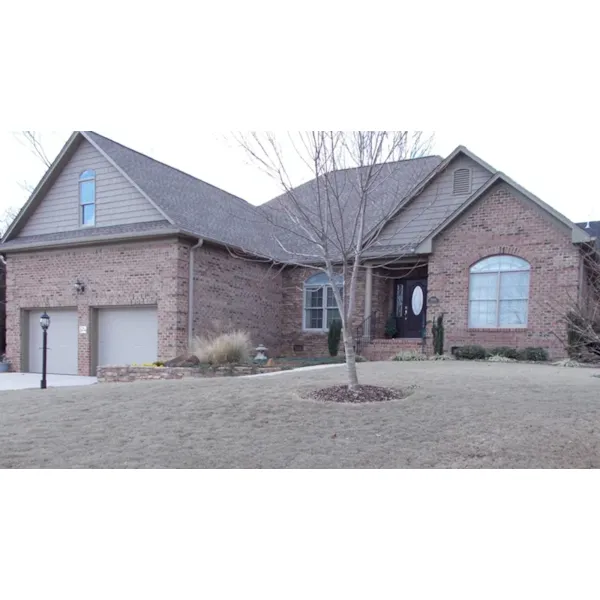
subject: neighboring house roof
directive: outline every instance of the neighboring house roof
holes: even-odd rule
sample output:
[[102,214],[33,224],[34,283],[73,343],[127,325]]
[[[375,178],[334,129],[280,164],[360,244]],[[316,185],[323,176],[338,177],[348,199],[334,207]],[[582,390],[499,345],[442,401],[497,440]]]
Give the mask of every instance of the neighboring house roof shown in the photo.
[[[313,261],[319,255],[314,244],[289,217],[284,208],[286,202],[290,201],[289,194],[285,194],[259,207],[203,181],[93,132],[75,132],[63,149],[7,232],[1,247],[9,249],[30,246],[49,246],[68,243],[78,244],[93,240],[158,235],[165,233],[183,233],[281,262]],[[381,225],[395,217],[411,219],[411,236],[390,241],[378,244],[377,254],[430,252],[432,239],[448,226],[497,182],[505,182],[571,230],[574,243],[588,240],[595,235],[577,226],[502,173],[498,172],[461,145],[447,158],[432,156],[381,165],[382,173],[370,195],[366,215],[366,236],[376,236]],[[28,237],[15,237],[39,204],[79,144],[84,139],[94,146],[156,209],[165,219],[157,222],[80,230]],[[453,200],[446,212],[415,209],[415,202],[433,181],[460,157],[466,157],[481,166],[491,178],[467,199]],[[356,184],[364,174],[365,168],[339,170],[327,177],[339,192],[340,207],[325,218],[336,219],[338,225],[329,237],[332,244],[339,249],[340,244],[336,237],[342,233],[348,239],[354,235],[355,216],[360,199]],[[321,210],[316,197],[322,183],[313,180],[293,190],[293,196],[313,218]]]
[[596,246],[600,249],[600,221],[590,221],[586,222],[577,224],[579,228],[580,228],[587,234],[595,238]]

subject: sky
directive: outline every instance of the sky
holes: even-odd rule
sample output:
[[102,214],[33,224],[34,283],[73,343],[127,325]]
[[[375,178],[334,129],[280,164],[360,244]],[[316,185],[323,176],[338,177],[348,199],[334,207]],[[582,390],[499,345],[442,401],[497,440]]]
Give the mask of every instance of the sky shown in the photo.
[[[600,191],[596,185],[597,153],[595,146],[592,152],[580,151],[589,145],[589,131],[577,130],[566,133],[550,128],[525,131],[495,130],[484,129],[451,132],[447,130],[435,131],[432,153],[445,156],[462,143],[495,168],[504,172],[530,191],[574,221],[600,220]],[[102,134],[256,204],[268,201],[281,192],[279,185],[248,160],[244,152],[236,143],[231,132],[197,131],[149,129],[137,130],[114,127],[96,130]],[[29,196],[21,184],[36,185],[45,172],[42,164],[20,140],[17,132],[5,130],[0,133],[0,154],[4,159],[4,167],[0,172],[0,210],[22,206]],[[72,131],[39,130],[47,156],[52,159],[56,156]],[[298,169],[298,183],[303,179]]]

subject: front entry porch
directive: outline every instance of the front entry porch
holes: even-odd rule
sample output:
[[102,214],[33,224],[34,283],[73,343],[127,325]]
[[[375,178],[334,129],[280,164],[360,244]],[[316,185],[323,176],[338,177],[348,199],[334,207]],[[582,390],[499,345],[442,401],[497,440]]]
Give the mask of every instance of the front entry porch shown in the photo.
[[355,332],[357,342],[356,351],[371,360],[386,360],[401,351],[426,351],[427,324],[427,294],[428,272],[427,265],[410,264],[392,269],[372,268],[367,269],[365,292],[365,311],[364,320]]

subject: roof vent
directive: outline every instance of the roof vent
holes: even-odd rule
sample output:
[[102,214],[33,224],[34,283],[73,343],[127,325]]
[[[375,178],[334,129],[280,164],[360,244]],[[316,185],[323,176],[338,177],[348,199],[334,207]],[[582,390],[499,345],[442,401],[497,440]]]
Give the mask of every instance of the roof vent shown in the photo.
[[471,173],[470,169],[458,169],[454,172],[454,176],[453,195],[463,195],[471,193]]

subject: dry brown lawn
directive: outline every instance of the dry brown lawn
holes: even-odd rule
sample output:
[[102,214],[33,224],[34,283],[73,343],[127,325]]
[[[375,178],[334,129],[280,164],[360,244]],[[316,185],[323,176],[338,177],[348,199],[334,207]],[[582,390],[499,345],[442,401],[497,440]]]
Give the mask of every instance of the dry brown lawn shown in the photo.
[[532,365],[453,362],[424,363],[368,363],[359,365],[362,383],[412,389],[412,394],[404,400],[368,405],[321,404],[298,399],[310,390],[344,382],[344,368],[290,372],[272,377],[154,382],[0,393],[0,468],[480,468],[600,468],[600,379],[593,377],[599,371]]

